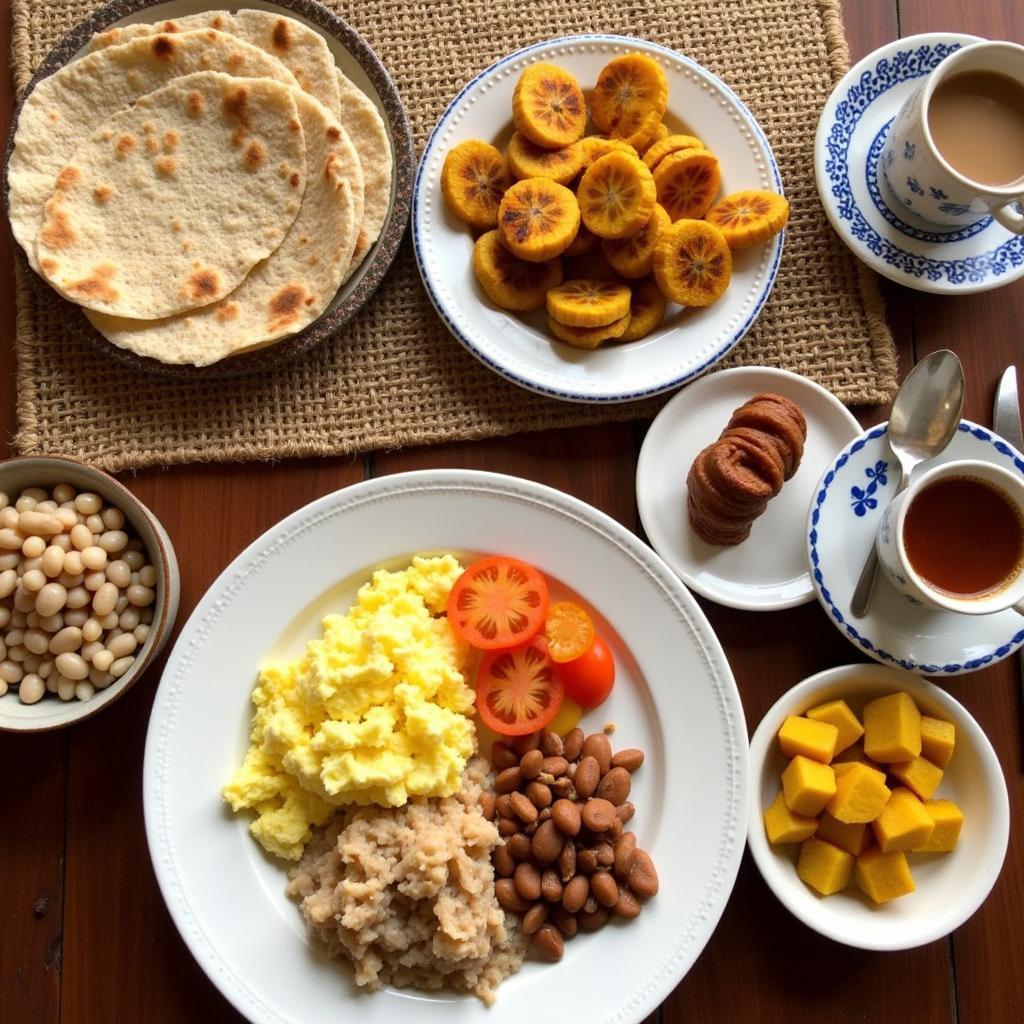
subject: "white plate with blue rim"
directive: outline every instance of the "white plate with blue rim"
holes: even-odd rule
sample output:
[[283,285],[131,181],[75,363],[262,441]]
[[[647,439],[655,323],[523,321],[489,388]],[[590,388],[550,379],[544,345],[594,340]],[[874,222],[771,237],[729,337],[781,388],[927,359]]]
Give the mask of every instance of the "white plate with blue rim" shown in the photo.
[[882,275],[908,287],[933,293],[966,294],[995,288],[1024,276],[1024,237],[1009,232],[990,217],[964,228],[936,225],[909,211],[893,194],[882,171],[880,157],[893,120],[904,103],[941,61],[964,45],[979,41],[979,37],[957,33],[928,33],[901,39],[882,47],[862,59],[838,82],[823,111],[815,139],[815,172],[820,199],[834,228],[854,254]]
[[580,35],[544,41],[511,54],[480,73],[452,100],[428,139],[415,181],[412,220],[415,256],[426,291],[443,322],[462,345],[489,368],[526,389],[563,400],[593,403],[625,402],[667,392],[702,374],[731,350],[753,325],[773,286],[782,250],[782,234],[766,244],[735,253],[731,286],[719,301],[703,310],[670,305],[662,324],[643,340],[585,352],[549,337],[544,310],[524,315],[502,311],[487,300],[472,271],[473,233],[447,209],[439,186],[444,159],[453,146],[468,139],[484,139],[503,149],[512,133],[511,100],[517,80],[526,66],[542,61],[557,64],[573,74],[587,93],[604,66],[616,55],[638,51],[651,55],[665,71],[670,92],[665,122],[673,130],[698,135],[719,158],[722,171],[721,195],[742,189],[763,189],[782,193],[782,180],[768,141],[747,107],[725,83],[685,55],[647,41],[615,35]]
[[[891,472],[896,464],[887,440],[886,424],[869,429],[841,451],[822,478],[811,504],[807,532],[807,549],[816,595],[837,628],[854,644],[877,661],[925,675],[956,675],[972,672],[1002,660],[1024,645],[1024,619],[1011,609],[990,615],[961,615],[925,607],[896,591],[880,573],[867,614],[859,619],[850,614],[850,602],[862,567],[874,540],[882,512],[895,495],[898,482]],[[1024,476],[1024,456],[991,431],[964,419],[947,449],[927,466],[965,459],[987,461]]]

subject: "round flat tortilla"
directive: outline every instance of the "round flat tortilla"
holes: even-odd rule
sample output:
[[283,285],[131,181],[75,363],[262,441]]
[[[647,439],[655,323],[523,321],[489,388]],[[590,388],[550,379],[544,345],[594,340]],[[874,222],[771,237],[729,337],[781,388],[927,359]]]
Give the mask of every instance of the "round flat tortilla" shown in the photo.
[[239,78],[263,77],[296,86],[295,78],[280,62],[262,50],[228,34],[206,29],[179,35],[142,38],[79,58],[40,82],[26,100],[21,111],[8,173],[10,217],[14,236],[25,251],[33,268],[39,270],[34,246],[45,204],[55,191],[57,175],[78,148],[104,120],[177,77],[204,70],[223,71]]
[[89,312],[89,319],[114,345],[167,363],[209,365],[235,353],[263,346],[299,331],[321,315],[332,300],[350,261],[362,215],[362,183],[358,157],[344,130],[326,108],[300,90],[293,91],[305,134],[308,181],[299,213],[281,246],[254,269],[235,291],[213,305],[173,317],[148,321],[125,319]]
[[341,97],[341,109],[340,120],[357,151],[362,167],[365,184],[363,220],[351,265],[345,276],[346,280],[354,273],[378,238],[390,211],[393,167],[391,143],[382,118],[375,104],[338,69],[336,73]]
[[235,36],[275,57],[293,73],[300,88],[321,101],[336,118],[340,111],[338,86],[334,73],[335,63],[324,38],[317,32],[296,19],[268,11],[245,9],[233,13],[224,10],[210,11],[149,24],[137,23],[114,27],[93,37],[89,48],[96,50],[122,43],[128,40],[157,33],[174,33],[209,27]]
[[79,148],[57,176],[57,190],[46,204],[36,247],[41,273],[62,294],[82,306],[113,315],[152,320],[216,301],[235,289],[252,268],[281,245],[298,212],[306,183],[305,143],[292,88],[270,79],[239,79],[216,72],[200,72],[175,80],[108,119]]

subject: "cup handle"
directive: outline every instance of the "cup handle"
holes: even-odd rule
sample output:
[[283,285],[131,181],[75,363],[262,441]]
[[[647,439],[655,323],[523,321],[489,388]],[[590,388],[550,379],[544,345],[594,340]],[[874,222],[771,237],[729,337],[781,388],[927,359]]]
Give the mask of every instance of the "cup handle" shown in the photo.
[[992,216],[1006,229],[1017,234],[1024,234],[1024,215],[1019,207],[1022,199],[1013,199],[1002,205],[991,209]]
[[1024,598],[1023,599],[1010,607],[1019,614],[1024,615]]

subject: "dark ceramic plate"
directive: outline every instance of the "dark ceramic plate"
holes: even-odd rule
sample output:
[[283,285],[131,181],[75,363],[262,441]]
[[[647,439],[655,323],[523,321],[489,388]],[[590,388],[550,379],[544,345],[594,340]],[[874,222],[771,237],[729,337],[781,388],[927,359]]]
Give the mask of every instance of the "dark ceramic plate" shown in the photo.
[[[75,307],[68,328],[101,348],[104,354],[133,369],[179,379],[212,379],[241,376],[274,367],[316,346],[339,331],[371,297],[394,260],[408,222],[414,169],[413,147],[408,121],[395,85],[379,58],[355,29],[315,0],[248,0],[244,3],[191,2],[187,0],[114,0],[78,24],[50,51],[26,89],[26,97],[42,79],[82,54],[91,36],[116,24],[182,17],[208,9],[264,9],[296,18],[318,31],[324,38],[342,72],[376,104],[383,117],[392,148],[393,163],[392,194],[389,215],[377,241],[353,276],[345,283],[323,315],[301,332],[259,349],[240,353],[206,367],[167,364],[117,348],[95,330],[79,307]],[[4,161],[3,196],[6,209],[8,201],[7,169],[24,96],[18,103]],[[28,261],[15,245],[27,269]]]

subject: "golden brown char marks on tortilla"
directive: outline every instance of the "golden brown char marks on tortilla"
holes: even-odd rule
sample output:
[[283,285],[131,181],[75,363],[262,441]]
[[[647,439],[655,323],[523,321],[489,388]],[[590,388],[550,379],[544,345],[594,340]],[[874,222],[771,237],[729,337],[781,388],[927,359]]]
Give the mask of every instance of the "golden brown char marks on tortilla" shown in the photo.
[[174,130],[169,130],[164,133],[163,140],[163,147],[165,152],[170,153],[176,149],[180,141],[180,134]]
[[158,158],[154,163],[157,173],[164,177],[169,177],[173,176],[177,168],[177,162],[173,157],[164,155]]
[[52,123],[56,123],[59,121],[59,117],[58,113],[54,111],[50,111],[48,114],[49,119]]
[[230,72],[235,72],[244,66],[246,62],[246,58],[245,55],[239,52],[234,52],[229,55],[227,59],[227,64]]
[[156,58],[162,60],[170,60],[174,55],[176,48],[175,42],[165,34],[160,34],[154,39],[151,46],[151,50]]
[[119,292],[110,283],[116,275],[116,269],[113,265],[104,263],[94,267],[91,275],[79,281],[67,284],[67,290],[72,293],[107,302],[115,302],[119,297]]
[[61,170],[56,179],[56,188],[65,190],[69,189],[81,178],[81,174],[77,167],[69,164]]
[[157,139],[151,135],[147,135],[145,142],[146,148],[148,153],[153,154],[157,153],[160,149],[160,145]]
[[186,108],[190,117],[197,118],[202,115],[204,108],[204,100],[202,94],[197,91],[190,91],[186,98]]
[[57,262],[49,258],[45,258],[40,261],[40,266],[46,276],[52,276],[57,269]]
[[214,17],[211,23],[211,27],[215,29],[220,30],[224,27],[224,23],[223,19],[218,15]]
[[125,157],[135,149],[136,143],[135,137],[130,133],[124,133],[118,139],[116,143],[116,150],[119,157]]
[[234,302],[228,301],[218,305],[216,313],[217,320],[222,323],[229,322],[237,319],[240,310],[238,304]]
[[272,31],[272,44],[275,49],[281,52],[285,52],[291,48],[291,35],[289,26],[286,20],[282,18],[277,20]]
[[231,89],[222,99],[222,108],[226,116],[237,121],[242,125],[249,127],[251,120],[251,89],[244,84]]
[[303,304],[309,305],[314,301],[315,297],[307,291],[302,284],[293,283],[284,286],[273,295],[269,304],[270,308],[269,327],[270,332],[277,332],[296,320]]
[[301,130],[301,122],[294,118],[290,120],[289,125],[290,130],[294,133],[296,133]]
[[200,299],[210,297],[216,294],[219,287],[219,278],[217,272],[213,269],[200,267],[191,274],[184,290],[186,295],[194,299]]
[[93,193],[94,199],[101,204],[105,203],[110,199],[114,192],[114,189],[109,185],[100,185],[94,188]]
[[245,152],[244,161],[247,167],[252,170],[256,170],[264,163],[266,154],[265,150],[261,143],[257,140],[253,140],[249,145]]
[[327,137],[332,140],[336,140],[340,139],[341,135],[340,129],[336,126],[329,126],[326,131]]
[[44,223],[39,233],[39,237],[45,246],[52,249],[62,249],[74,244],[77,240],[78,236],[72,227],[71,222],[66,213],[57,205],[55,200],[51,200],[47,205]]
[[300,183],[301,178],[298,172],[293,172],[291,175],[289,180],[292,187],[298,187]]

